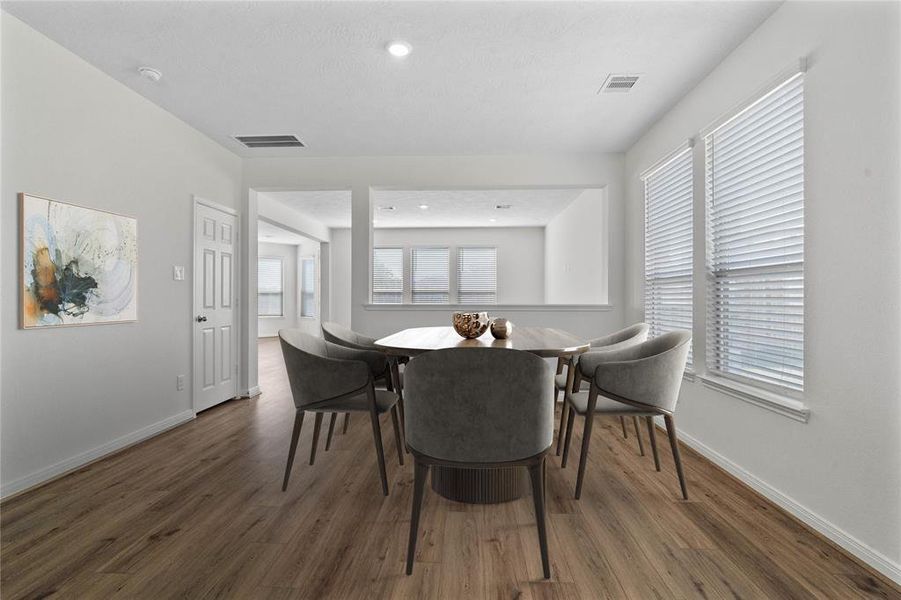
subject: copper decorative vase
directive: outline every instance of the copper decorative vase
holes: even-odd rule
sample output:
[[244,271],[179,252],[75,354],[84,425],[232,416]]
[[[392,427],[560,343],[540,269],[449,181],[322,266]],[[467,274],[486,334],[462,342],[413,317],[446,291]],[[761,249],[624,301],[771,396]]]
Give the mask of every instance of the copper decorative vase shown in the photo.
[[490,322],[487,312],[472,312],[466,313],[458,312],[453,314],[453,326],[456,332],[461,336],[468,339],[476,338],[482,335],[489,328]]
[[491,321],[490,330],[492,335],[497,339],[506,339],[511,336],[513,329],[513,323],[505,318],[496,318]]

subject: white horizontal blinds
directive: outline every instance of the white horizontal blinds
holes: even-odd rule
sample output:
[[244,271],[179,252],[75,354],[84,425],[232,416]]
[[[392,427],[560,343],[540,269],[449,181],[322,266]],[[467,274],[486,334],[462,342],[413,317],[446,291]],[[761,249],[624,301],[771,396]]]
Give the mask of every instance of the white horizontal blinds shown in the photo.
[[316,317],[315,302],[315,263],[313,258],[301,258],[301,317]]
[[458,252],[458,303],[463,304],[497,304],[497,253],[495,247],[459,247]]
[[755,383],[798,391],[803,391],[804,233],[803,74],[797,74],[706,137],[706,193],[708,205],[708,243],[710,279],[708,319],[708,370]]
[[[645,294],[644,298],[645,320],[650,327],[650,336],[655,337],[667,332],[678,330],[692,331],[693,298],[692,287],[693,257],[693,216],[692,153],[689,147],[644,177],[645,193]],[[687,368],[691,368],[693,358],[689,352]]]
[[403,304],[403,248],[373,248],[372,291],[372,303],[377,304]]
[[283,291],[282,287],[283,279],[282,270],[283,266],[282,259],[278,257],[259,257],[258,262],[258,316],[283,316]]
[[412,303],[417,304],[449,304],[449,250],[445,247],[413,247],[412,252]]

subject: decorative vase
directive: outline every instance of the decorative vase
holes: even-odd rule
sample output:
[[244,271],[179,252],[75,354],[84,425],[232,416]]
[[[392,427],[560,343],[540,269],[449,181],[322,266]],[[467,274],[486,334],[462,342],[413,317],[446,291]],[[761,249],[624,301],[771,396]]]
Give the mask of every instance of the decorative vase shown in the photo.
[[453,314],[453,326],[456,332],[461,336],[468,339],[476,338],[482,335],[489,327],[490,321],[487,312],[468,312],[466,313],[458,312]]
[[491,321],[490,330],[492,335],[497,339],[505,339],[509,338],[513,330],[513,323],[505,318],[496,318]]

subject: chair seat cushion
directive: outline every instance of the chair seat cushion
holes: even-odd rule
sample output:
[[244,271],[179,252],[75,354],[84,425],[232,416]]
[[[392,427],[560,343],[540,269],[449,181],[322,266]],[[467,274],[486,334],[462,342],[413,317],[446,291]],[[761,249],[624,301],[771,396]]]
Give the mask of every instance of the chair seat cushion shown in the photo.
[[[369,403],[365,390],[355,396],[332,401],[326,405],[311,409],[310,412],[348,412],[369,411]],[[395,393],[384,390],[376,389],[375,394],[377,412],[380,414],[387,412],[396,404],[398,398]]]
[[[386,389],[388,379],[390,374],[387,372],[385,377],[377,380],[375,383],[377,389]],[[404,378],[402,370],[399,373],[401,387],[403,387]]]
[[[621,415],[652,415],[657,414],[655,411],[630,405],[599,395],[597,399],[595,414],[601,413]],[[570,396],[569,403],[575,410],[577,414],[584,415],[587,411],[589,391],[580,391]]]
[[555,375],[555,382],[556,388],[560,390],[564,390],[566,386],[567,379],[567,375],[565,371],[563,373]]

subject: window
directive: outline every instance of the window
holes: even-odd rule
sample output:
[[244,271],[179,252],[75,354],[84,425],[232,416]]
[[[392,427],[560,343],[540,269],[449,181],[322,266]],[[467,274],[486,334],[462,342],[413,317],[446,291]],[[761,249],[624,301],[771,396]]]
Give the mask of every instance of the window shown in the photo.
[[372,288],[372,303],[377,304],[399,304],[403,303],[404,280],[403,275],[403,248],[373,248]]
[[791,78],[705,137],[707,170],[709,303],[708,312],[708,369],[712,372],[751,383],[799,392],[803,390],[804,239],[803,73]]
[[463,304],[497,304],[496,293],[497,284],[496,280],[497,262],[496,247],[459,247],[458,252],[458,303]]
[[315,273],[315,257],[302,257],[300,262],[301,266],[301,299],[300,316],[312,318],[316,316],[315,295],[315,286],[316,282]]
[[[692,148],[686,148],[643,177],[645,189],[645,288],[644,297],[645,319],[649,326],[651,338],[675,330],[692,330],[693,297],[692,288],[693,257],[692,244],[693,211]],[[691,369],[692,357],[690,351],[686,368]]]
[[259,257],[258,262],[258,316],[283,316],[283,262],[281,257]]
[[412,304],[449,304],[449,250],[445,247],[413,247],[412,252],[412,273],[411,280]]

